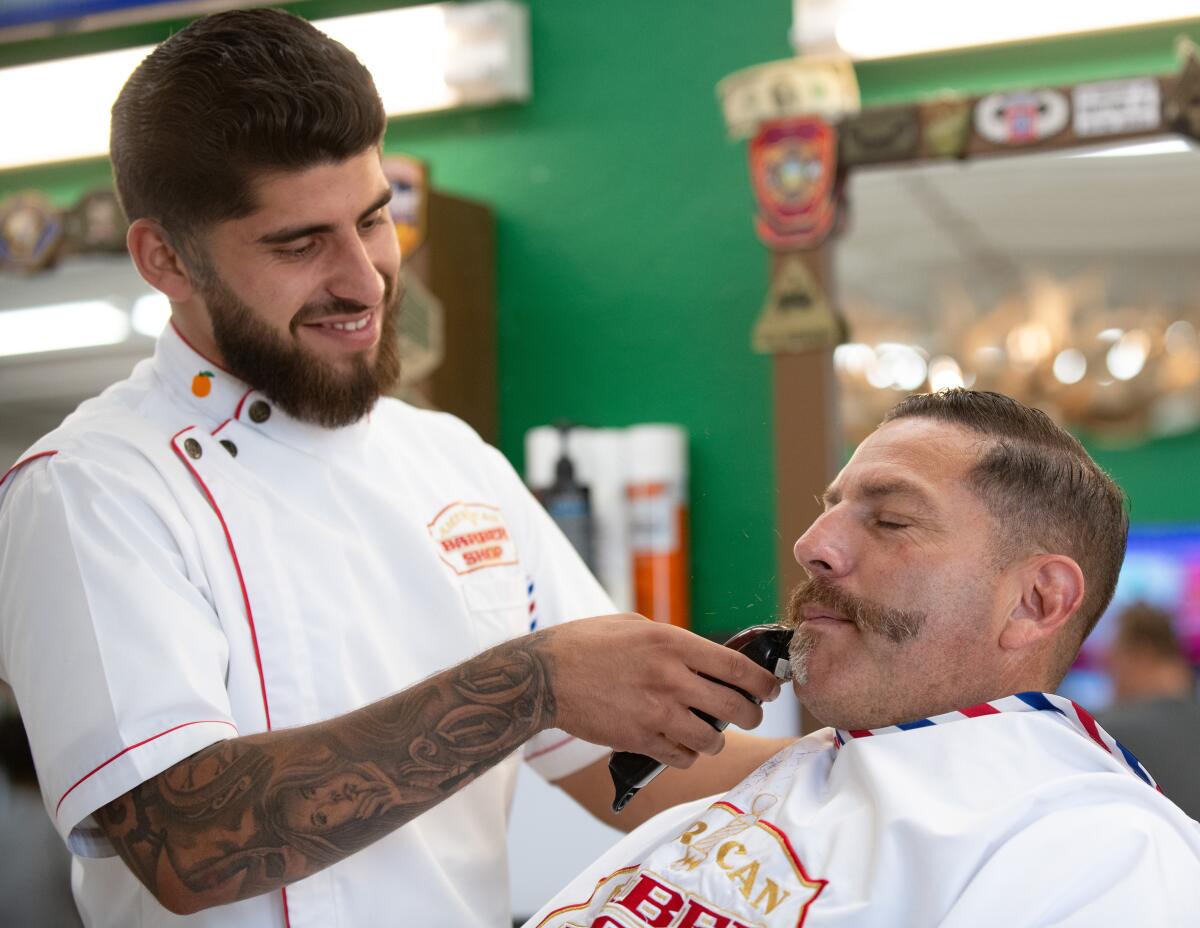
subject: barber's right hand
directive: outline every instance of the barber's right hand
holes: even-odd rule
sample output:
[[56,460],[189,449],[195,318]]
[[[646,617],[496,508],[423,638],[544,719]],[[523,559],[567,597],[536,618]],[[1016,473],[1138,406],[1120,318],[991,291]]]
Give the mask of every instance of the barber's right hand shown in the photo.
[[766,702],[776,697],[780,690],[778,679],[744,655],[682,629],[629,614],[577,620],[536,633],[541,639],[539,650],[549,657],[550,686],[555,700],[554,726],[587,741],[649,756],[673,767],[688,768],[700,754],[717,754],[724,745],[724,736],[690,711],[694,708],[748,730],[761,723],[762,709],[718,679]]

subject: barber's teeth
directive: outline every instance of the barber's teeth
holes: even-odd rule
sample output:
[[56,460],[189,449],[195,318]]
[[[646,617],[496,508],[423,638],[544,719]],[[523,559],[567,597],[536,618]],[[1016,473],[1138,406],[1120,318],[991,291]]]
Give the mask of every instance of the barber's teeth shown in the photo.
[[338,322],[328,324],[333,328],[342,331],[357,331],[365,328],[369,321],[369,317],[365,317],[355,322],[342,323]]

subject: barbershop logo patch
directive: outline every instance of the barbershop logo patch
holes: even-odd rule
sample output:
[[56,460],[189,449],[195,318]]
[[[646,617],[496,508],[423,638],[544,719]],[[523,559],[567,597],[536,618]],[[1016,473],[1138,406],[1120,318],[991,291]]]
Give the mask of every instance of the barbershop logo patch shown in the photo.
[[485,568],[516,564],[518,560],[515,545],[499,508],[487,504],[455,502],[442,509],[428,525],[428,530],[441,559],[459,575],[467,574]]
[[786,835],[762,817],[777,803],[777,796],[760,792],[747,812],[727,802],[714,803],[700,820],[689,825],[679,837],[654,851],[640,867],[619,870],[600,881],[588,902],[555,910],[540,923],[539,928],[757,928],[768,925],[801,928],[810,907],[827,884],[827,880],[810,878]]

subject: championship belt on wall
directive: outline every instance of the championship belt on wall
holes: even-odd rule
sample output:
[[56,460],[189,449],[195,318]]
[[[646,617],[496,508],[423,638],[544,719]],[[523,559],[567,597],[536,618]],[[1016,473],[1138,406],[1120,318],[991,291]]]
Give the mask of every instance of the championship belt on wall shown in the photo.
[[818,247],[831,231],[836,215],[837,146],[834,129],[820,117],[809,116],[780,119],[762,124],[750,144],[749,153],[751,179],[759,210],[756,220],[756,229],[761,240],[773,250],[802,250]]
[[86,193],[64,216],[64,252],[77,253],[118,253],[126,250],[126,237],[128,225],[115,193],[110,189],[98,189]]
[[60,213],[45,197],[35,193],[20,193],[0,203],[0,266],[23,271],[36,271],[49,265],[54,261],[63,238],[63,224]]

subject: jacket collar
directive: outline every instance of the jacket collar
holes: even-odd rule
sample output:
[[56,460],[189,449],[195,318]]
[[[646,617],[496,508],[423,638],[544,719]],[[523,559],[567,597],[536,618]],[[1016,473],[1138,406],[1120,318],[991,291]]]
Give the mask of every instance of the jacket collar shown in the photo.
[[267,396],[203,355],[193,347],[171,322],[165,328],[156,345],[154,363],[156,373],[177,402],[196,414],[195,420],[205,424],[209,432],[216,433],[236,422],[304,452],[320,454],[360,445],[366,439],[370,415],[348,426],[332,429],[295,419],[281,409]]

